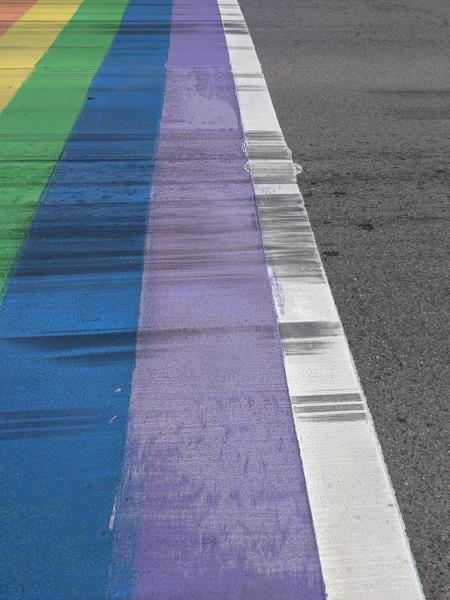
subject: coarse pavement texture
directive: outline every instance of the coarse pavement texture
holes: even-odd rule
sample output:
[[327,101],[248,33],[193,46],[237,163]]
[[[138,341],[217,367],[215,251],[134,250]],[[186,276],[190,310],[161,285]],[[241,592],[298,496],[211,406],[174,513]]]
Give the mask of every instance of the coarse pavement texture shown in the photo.
[[449,177],[450,57],[449,12],[446,0],[276,0],[239,0],[252,35],[287,143],[304,169],[300,184],[324,264],[371,410],[428,600],[446,600],[450,589],[448,557],[449,537],[446,483],[449,430],[448,407],[450,384],[448,336]]

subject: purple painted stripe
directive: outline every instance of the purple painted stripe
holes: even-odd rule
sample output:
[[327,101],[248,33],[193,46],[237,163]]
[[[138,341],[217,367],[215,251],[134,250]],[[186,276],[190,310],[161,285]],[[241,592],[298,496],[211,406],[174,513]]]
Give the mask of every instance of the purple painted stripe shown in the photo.
[[250,177],[246,171],[238,107],[220,16],[215,0],[175,0],[165,97],[154,178],[140,316],[136,367],[133,380],[125,473],[116,522],[116,555],[112,578],[113,598],[149,599],[204,598],[322,600],[325,596],[301,464],[292,418],[280,346]]

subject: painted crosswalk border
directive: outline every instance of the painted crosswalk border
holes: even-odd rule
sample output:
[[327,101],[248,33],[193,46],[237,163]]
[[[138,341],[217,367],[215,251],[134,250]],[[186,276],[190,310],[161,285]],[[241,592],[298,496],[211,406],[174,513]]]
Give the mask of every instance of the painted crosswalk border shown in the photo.
[[327,597],[331,600],[423,600],[424,595],[406,535],[404,526],[366,402],[325,274],[299,189],[290,151],[285,143],[253,44],[237,0],[219,0],[239,102],[255,196],[284,352],[284,364],[318,546]]

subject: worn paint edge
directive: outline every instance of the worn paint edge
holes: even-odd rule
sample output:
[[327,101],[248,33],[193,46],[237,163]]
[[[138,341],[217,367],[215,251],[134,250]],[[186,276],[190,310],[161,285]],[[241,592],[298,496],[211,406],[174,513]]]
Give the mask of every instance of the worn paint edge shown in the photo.
[[284,360],[295,425],[307,486],[327,595],[330,600],[423,600],[424,594],[406,534],[405,528],[367,404],[324,270],[297,182],[291,153],[283,137],[256,52],[237,0],[218,0],[240,107],[246,150],[253,182],[262,236],[284,352]]

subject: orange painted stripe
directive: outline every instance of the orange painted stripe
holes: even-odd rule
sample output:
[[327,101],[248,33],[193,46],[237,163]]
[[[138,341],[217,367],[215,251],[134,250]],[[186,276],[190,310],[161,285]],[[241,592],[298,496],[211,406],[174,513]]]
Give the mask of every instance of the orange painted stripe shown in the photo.
[[10,0],[12,1],[0,2],[0,36],[4,33],[34,4],[36,0]]

